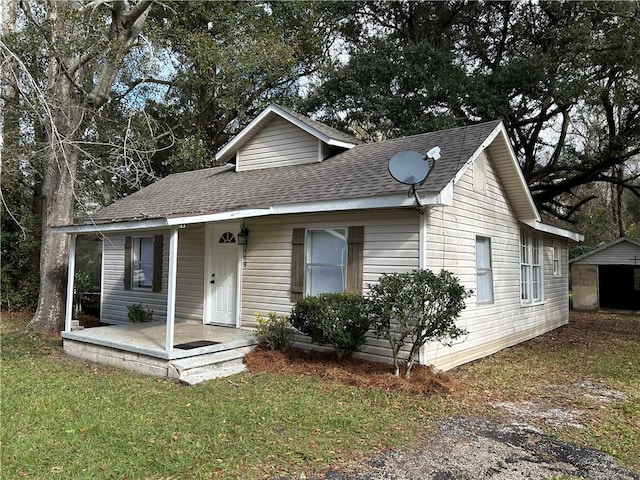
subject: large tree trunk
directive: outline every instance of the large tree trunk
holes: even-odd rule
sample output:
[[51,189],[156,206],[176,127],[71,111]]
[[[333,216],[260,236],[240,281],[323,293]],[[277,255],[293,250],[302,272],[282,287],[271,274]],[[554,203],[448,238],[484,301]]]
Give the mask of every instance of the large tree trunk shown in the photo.
[[[81,34],[87,26],[75,23],[69,13],[83,7],[77,2],[48,2],[47,13],[50,29],[46,39],[51,48],[46,90],[46,103],[41,120],[46,142],[45,164],[42,185],[42,225],[40,271],[40,289],[37,310],[28,327],[41,332],[59,332],[63,327],[65,313],[69,240],[66,235],[53,233],[52,227],[72,224],[74,219],[74,184],[80,152],[75,143],[81,138],[83,125],[109,100],[111,89],[126,54],[135,42],[152,4],[152,0],[141,0],[132,4],[123,0],[111,2],[92,2],[94,7],[101,5],[111,9],[111,23],[106,34],[110,41],[108,50],[87,54],[69,53],[65,56],[63,47],[83,40]],[[100,67],[100,71],[81,75],[91,59],[98,60],[92,65]],[[93,83],[91,88],[82,87],[76,82],[88,78]],[[32,17],[27,5],[23,5],[28,18]]]
[[[63,327],[65,312],[69,240],[67,235],[53,233],[52,227],[73,224],[74,198],[74,184],[78,158],[78,151],[74,144],[78,137],[82,121],[82,96],[76,92],[66,69],[76,58],[52,57],[50,61],[47,88],[48,103],[50,115],[45,118],[43,128],[45,135],[46,147],[45,164],[41,188],[42,216],[40,267],[40,286],[37,310],[28,327],[34,327],[41,332],[59,332]],[[62,44],[72,41],[73,29],[64,19],[58,19],[55,5],[51,5],[50,17],[53,21],[52,35],[55,41]]]

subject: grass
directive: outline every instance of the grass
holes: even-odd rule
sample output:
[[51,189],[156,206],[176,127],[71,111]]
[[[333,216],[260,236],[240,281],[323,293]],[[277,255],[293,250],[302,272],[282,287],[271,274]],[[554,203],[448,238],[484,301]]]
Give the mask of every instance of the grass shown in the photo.
[[[432,420],[448,415],[472,415],[500,419],[506,415],[494,407],[495,402],[527,400],[584,411],[584,429],[539,425],[555,436],[610,452],[626,467],[640,472],[640,365],[638,360],[640,316],[586,317],[539,338],[451,372],[459,387],[453,395],[428,397],[361,389],[311,377],[270,374],[243,374],[187,388],[169,380],[152,378],[72,359],[62,353],[59,339],[10,332],[22,325],[26,317],[2,317],[1,408],[1,478],[125,479],[260,478],[284,477],[300,478],[409,442],[430,428]],[[624,398],[608,402],[593,402],[575,385],[588,381],[625,394]]]

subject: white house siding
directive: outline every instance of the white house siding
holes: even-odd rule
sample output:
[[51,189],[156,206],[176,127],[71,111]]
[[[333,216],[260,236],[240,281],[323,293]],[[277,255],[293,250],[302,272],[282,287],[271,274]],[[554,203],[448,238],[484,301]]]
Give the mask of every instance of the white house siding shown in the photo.
[[309,163],[319,161],[319,143],[318,139],[285,120],[278,117],[259,132],[238,151],[237,170],[240,171]]
[[[243,271],[242,310],[242,327],[255,327],[255,312],[266,314],[271,311],[284,315],[289,315],[293,304],[290,299],[291,258],[292,254],[291,242],[293,228],[310,228],[364,226],[363,278],[364,284],[376,282],[383,273],[409,271],[418,268],[419,214],[413,209],[392,209],[329,214],[297,215],[248,219],[244,222],[250,230],[247,264]],[[365,356],[377,360],[387,361],[389,356],[386,342],[379,342],[372,337],[363,351]]]
[[179,229],[176,288],[176,321],[189,320],[202,322],[203,316],[204,274],[205,263],[204,244],[204,224],[188,225],[185,229]]
[[475,294],[467,300],[467,306],[457,322],[470,333],[452,347],[445,347],[435,342],[427,345],[421,358],[422,362],[446,369],[480,358],[545,332],[566,323],[568,316],[567,286],[568,282],[566,241],[562,241],[563,262],[561,276],[553,278],[553,238],[548,236],[543,239],[544,257],[544,302],[536,305],[523,305],[520,300],[519,225],[490,160],[486,164],[486,184],[485,193],[475,192],[472,186],[472,168],[468,169],[454,187],[454,205],[450,207],[432,208],[427,211],[426,246],[426,266],[436,272],[444,268],[454,273],[465,287],[476,291],[475,241],[477,236],[490,237],[491,243],[494,303],[478,305]]
[[[153,320],[166,321],[166,301],[168,269],[169,235],[165,232],[155,231],[133,231],[125,233],[105,235],[103,242],[103,268],[101,321],[108,323],[114,322],[128,321],[127,306],[139,303],[153,310]],[[163,246],[162,291],[153,293],[150,289],[140,289],[124,290],[124,252],[125,236],[140,237],[152,236],[164,233]]]

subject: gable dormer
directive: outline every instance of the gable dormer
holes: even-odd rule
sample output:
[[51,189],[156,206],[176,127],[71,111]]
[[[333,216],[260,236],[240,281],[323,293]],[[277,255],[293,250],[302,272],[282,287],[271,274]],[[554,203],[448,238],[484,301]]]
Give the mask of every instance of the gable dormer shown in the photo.
[[236,171],[242,171],[320,162],[338,151],[349,149],[362,142],[353,137],[278,105],[272,104],[220,150],[216,156],[217,160],[222,162],[232,160],[235,156]]

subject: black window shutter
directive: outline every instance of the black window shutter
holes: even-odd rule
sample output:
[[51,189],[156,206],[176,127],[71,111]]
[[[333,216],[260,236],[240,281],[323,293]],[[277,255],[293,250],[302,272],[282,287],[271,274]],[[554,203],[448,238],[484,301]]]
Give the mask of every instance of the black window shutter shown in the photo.
[[291,301],[296,302],[304,297],[304,278],[305,256],[305,248],[304,244],[305,240],[305,228],[294,228],[292,238],[292,257],[291,280]]
[[163,243],[163,235],[155,235],[154,240],[154,249],[153,272],[153,283],[152,292],[160,292],[162,288],[162,265]]
[[124,257],[124,290],[131,290],[132,274],[132,236],[125,236]]
[[347,291],[350,292],[362,294],[363,284],[363,257],[364,235],[364,226],[353,226],[348,228],[347,274]]

